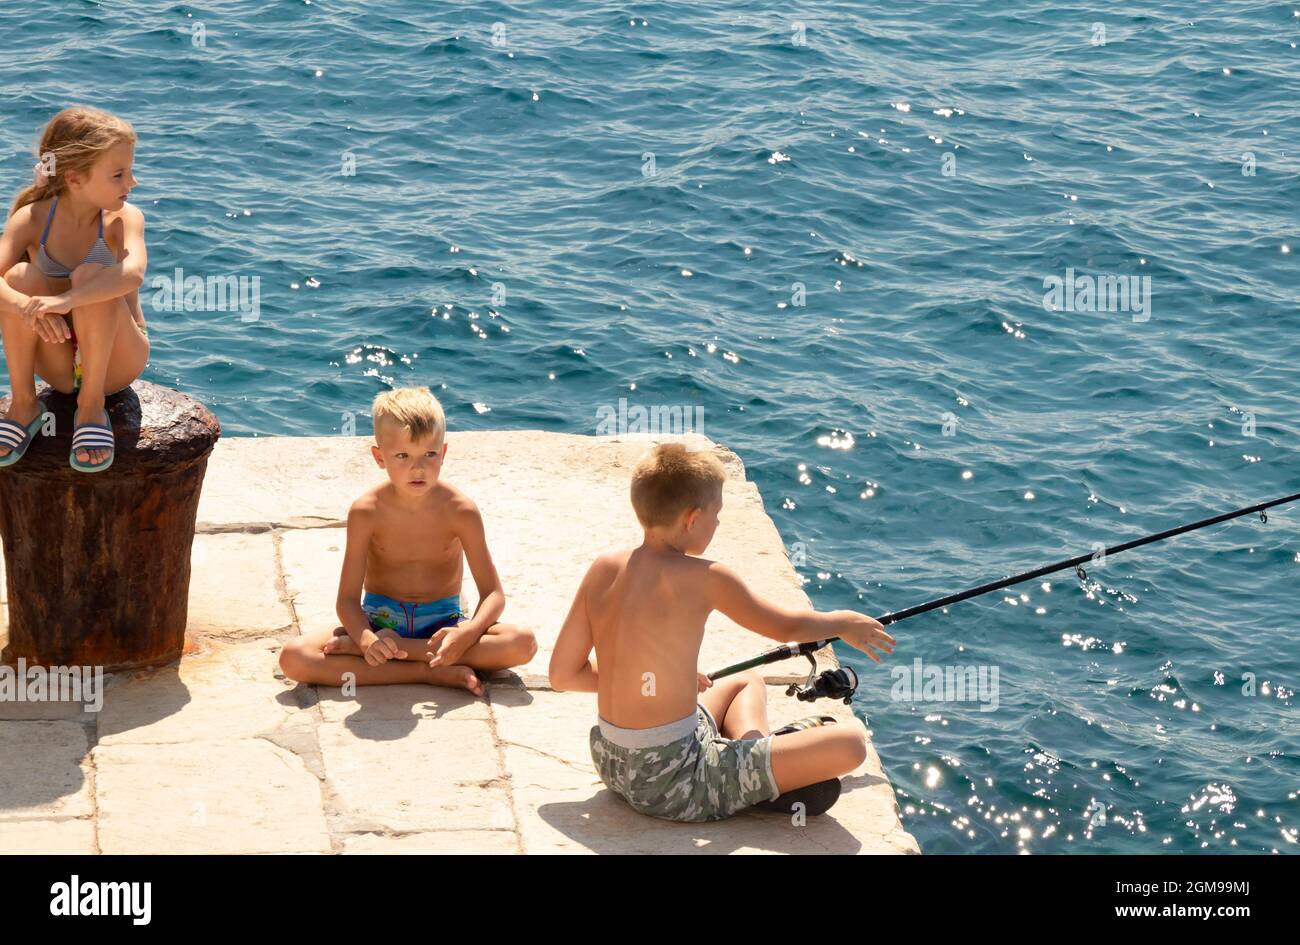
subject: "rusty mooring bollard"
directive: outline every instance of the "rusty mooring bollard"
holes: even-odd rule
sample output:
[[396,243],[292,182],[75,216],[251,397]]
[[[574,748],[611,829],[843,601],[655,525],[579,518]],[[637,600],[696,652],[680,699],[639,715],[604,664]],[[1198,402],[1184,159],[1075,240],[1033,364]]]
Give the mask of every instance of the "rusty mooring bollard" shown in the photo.
[[[186,629],[191,550],[199,497],[209,455],[221,433],[218,421],[206,407],[186,394],[140,380],[105,401],[117,443],[112,466],[98,473],[74,471],[68,461],[76,399],[43,385],[37,392],[46,411],[53,415],[54,435],[37,435],[22,460],[0,470],[0,537],[3,541],[8,595],[8,644],[0,659],[11,663],[22,657],[30,664],[100,666],[109,671],[168,663],[181,655]],[[7,408],[9,397],[0,399],[0,412]]]

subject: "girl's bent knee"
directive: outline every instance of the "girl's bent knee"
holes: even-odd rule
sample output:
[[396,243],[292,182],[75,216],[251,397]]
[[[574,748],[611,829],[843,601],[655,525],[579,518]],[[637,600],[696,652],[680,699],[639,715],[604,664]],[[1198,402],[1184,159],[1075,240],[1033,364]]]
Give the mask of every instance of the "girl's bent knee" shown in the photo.
[[5,274],[4,279],[12,288],[21,288],[22,284],[28,279],[31,267],[30,263],[24,261],[14,264]]

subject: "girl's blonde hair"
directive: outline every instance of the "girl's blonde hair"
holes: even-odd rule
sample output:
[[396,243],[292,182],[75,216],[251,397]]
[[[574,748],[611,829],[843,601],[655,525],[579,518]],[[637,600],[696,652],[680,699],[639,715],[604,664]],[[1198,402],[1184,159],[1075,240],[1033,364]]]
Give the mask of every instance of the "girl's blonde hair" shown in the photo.
[[124,120],[107,112],[90,107],[74,106],[61,111],[51,119],[43,131],[37,149],[37,159],[49,172],[49,177],[20,190],[11,210],[11,215],[24,206],[61,194],[67,189],[66,176],[69,170],[87,174],[98,158],[107,150],[121,143],[136,144],[137,137],[131,125]]

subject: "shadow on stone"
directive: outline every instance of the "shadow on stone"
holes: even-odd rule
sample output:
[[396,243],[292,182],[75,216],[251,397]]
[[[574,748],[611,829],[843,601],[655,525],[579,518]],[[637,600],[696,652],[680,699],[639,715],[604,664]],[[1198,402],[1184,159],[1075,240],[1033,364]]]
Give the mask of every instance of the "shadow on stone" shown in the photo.
[[863,773],[863,774],[846,776],[842,779],[844,792],[846,795],[852,791],[883,784],[892,787],[886,778],[875,775]]
[[106,691],[104,707],[97,722],[98,736],[100,740],[152,725],[182,711],[192,700],[190,689],[180,677],[179,667],[174,665],[154,670],[134,673]]
[[85,724],[69,721],[25,721],[0,723],[0,817],[11,812],[27,819],[89,815],[93,811],[89,787],[83,767],[90,749],[90,741]]
[[[487,719],[488,705],[485,700],[466,691],[445,687],[416,685],[358,686],[355,695],[343,696],[341,687],[314,687],[324,723],[343,723],[357,738],[386,741],[402,739],[413,732],[420,721],[447,719]],[[283,704],[293,704],[300,696],[285,694],[280,698]],[[376,722],[387,723],[382,726],[370,725]]]
[[[276,701],[287,708],[308,709],[319,704],[319,695],[315,686],[301,683],[296,683],[293,688],[279,694],[275,697]],[[282,674],[277,674],[277,678],[283,679]]]
[[[638,815],[606,788],[584,801],[543,803],[537,807],[537,813],[546,823],[582,847],[598,854],[729,854],[748,849],[794,854],[815,852],[858,853],[862,843],[829,814],[810,819],[806,827],[794,827],[784,815],[743,812],[725,820],[707,823],[677,823]],[[783,839],[779,831],[789,831],[788,839]]]

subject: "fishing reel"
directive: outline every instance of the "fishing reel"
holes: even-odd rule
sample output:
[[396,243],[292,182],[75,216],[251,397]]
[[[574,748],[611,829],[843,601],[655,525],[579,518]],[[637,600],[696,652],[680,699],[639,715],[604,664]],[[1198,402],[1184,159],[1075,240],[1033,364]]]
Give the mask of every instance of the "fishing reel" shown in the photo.
[[790,685],[785,693],[789,696],[794,696],[801,701],[809,702],[822,698],[840,699],[847,705],[851,704],[859,682],[856,672],[850,667],[845,667],[817,672],[817,664],[811,653],[805,653],[811,668],[807,679],[802,686],[796,683]]

